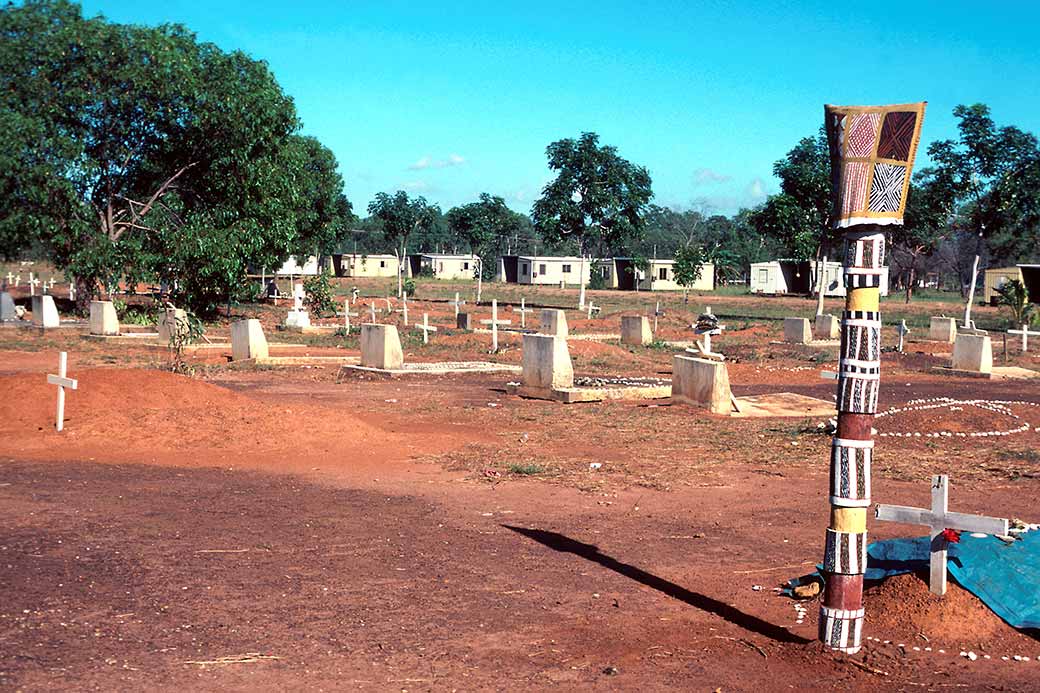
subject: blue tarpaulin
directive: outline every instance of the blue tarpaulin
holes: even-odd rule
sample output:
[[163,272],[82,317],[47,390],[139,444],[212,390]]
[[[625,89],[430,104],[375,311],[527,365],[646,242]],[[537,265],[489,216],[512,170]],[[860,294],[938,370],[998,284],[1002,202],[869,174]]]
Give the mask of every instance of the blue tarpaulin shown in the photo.
[[[948,569],[951,577],[976,596],[1011,626],[1022,629],[1040,628],[1040,531],[1021,533],[1021,539],[1009,545],[993,536],[973,537],[964,532],[959,543],[950,544],[948,554]],[[871,543],[868,547],[868,564],[864,580],[875,583],[893,575],[929,570],[929,537],[919,537],[912,539],[894,539]],[[814,581],[823,582],[823,576],[818,572],[790,581],[787,593],[795,586]]]

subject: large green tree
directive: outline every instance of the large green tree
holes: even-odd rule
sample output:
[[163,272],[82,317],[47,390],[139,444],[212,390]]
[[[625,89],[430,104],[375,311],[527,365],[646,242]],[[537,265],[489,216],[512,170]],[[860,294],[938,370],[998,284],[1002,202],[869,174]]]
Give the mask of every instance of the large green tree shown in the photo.
[[780,192],[767,198],[766,202],[753,214],[751,221],[760,233],[775,239],[790,256],[803,259],[817,257],[827,249],[827,241],[830,235],[831,187],[830,157],[826,134],[822,131],[814,137],[804,138],[780,160],[774,163],[773,173],[780,181]]
[[429,203],[422,195],[411,199],[405,191],[398,191],[393,195],[379,192],[368,206],[369,215],[378,220],[382,228],[385,240],[393,246],[400,259],[398,277],[398,296],[402,290],[402,278],[404,271],[404,264],[407,260],[407,248],[409,239],[415,235],[429,231],[441,215],[438,207]]
[[[576,244],[584,265],[586,254],[597,247],[618,247],[628,240],[641,237],[644,227],[643,213],[652,195],[650,175],[644,167],[636,165],[619,156],[615,147],[599,144],[598,134],[586,132],[577,139],[564,139],[551,143],[547,149],[548,165],[556,177],[544,187],[541,197],[533,205],[532,220],[547,243],[558,243],[572,239]],[[585,307],[585,280],[580,283],[579,307]],[[579,274],[584,280],[584,266]]]
[[[139,279],[163,279],[178,286],[183,300],[196,310],[207,310],[236,293],[247,265],[274,266],[291,252],[326,244],[326,236],[343,226],[343,213],[349,209],[339,187],[330,191],[328,178],[313,167],[329,169],[331,155],[317,144],[292,136],[299,125],[291,99],[283,93],[266,65],[239,52],[225,53],[213,44],[201,43],[184,26],[164,25],[156,28],[107,22],[103,17],[84,18],[78,6],[64,0],[29,0],[0,10],[0,251],[9,256],[23,252],[30,242],[44,248],[58,266],[78,278],[80,301],[88,300],[123,277],[132,285]],[[332,188],[336,188],[335,159],[331,159]]]
[[943,241],[948,237],[950,229],[949,225],[953,198],[951,191],[934,178],[922,180],[920,176],[909,187],[907,203],[903,224],[889,226],[888,237],[893,249],[891,265],[901,260],[906,267],[905,302],[910,303],[922,259],[937,251]]
[[959,105],[952,112],[958,120],[958,138],[933,142],[927,150],[933,165],[922,170],[919,180],[950,192],[957,211],[957,223],[975,236],[975,248],[964,316],[965,325],[969,324],[981,257],[987,248],[998,261],[1016,260],[1026,249],[1035,248],[1040,239],[1037,227],[1029,223],[1040,192],[1040,154],[1036,137],[1014,126],[997,127],[990,115],[990,108],[982,103],[969,106]]
[[510,240],[527,231],[528,224],[525,217],[509,208],[502,197],[482,193],[477,201],[451,208],[445,216],[449,230],[457,243],[480,256],[487,276],[494,272],[497,251],[508,244]]

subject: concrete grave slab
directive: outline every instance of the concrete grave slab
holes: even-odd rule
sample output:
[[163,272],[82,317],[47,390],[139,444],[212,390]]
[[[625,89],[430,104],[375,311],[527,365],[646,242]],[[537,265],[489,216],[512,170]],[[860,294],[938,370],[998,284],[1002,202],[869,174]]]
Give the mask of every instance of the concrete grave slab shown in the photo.
[[89,333],[92,335],[113,336],[120,334],[120,327],[118,318],[113,301],[91,301],[90,305],[89,320]]
[[636,346],[644,346],[653,342],[653,337],[648,317],[643,316],[622,316],[621,321],[621,343]]
[[0,292],[0,321],[12,321],[18,319],[16,308],[12,295],[8,292]]
[[565,311],[560,309],[542,309],[540,317],[541,328],[540,333],[554,336],[567,337],[569,330]]
[[396,326],[384,324],[363,324],[361,331],[361,366],[385,370],[400,369],[404,363],[403,353],[399,336]]
[[53,296],[49,295],[36,295],[31,298],[32,312],[32,321],[34,326],[47,329],[60,327],[60,318],[54,302]]
[[672,398],[673,402],[706,408],[714,414],[728,414],[732,409],[732,396],[726,364],[722,362],[676,354],[673,358]]
[[464,312],[460,312],[456,317],[456,325],[457,329],[468,330],[473,330],[473,325],[472,314]]
[[839,338],[840,334],[840,320],[836,316],[828,314],[822,314],[815,317],[813,336],[815,340],[835,340]]
[[952,369],[982,373],[991,373],[993,368],[991,338],[987,335],[958,334],[955,338],[952,361]]
[[164,344],[168,344],[176,330],[185,330],[187,317],[186,311],[182,309],[172,308],[168,308],[163,312],[157,325],[158,340]]
[[811,343],[813,337],[809,319],[803,318],[784,318],[783,328],[784,336],[784,342],[789,343],[806,345]]
[[957,324],[955,318],[937,317],[931,317],[929,327],[929,340],[950,343],[954,343],[957,335]]
[[266,359],[269,354],[268,344],[259,319],[248,319],[235,322],[231,324],[232,360],[236,361],[248,359]]

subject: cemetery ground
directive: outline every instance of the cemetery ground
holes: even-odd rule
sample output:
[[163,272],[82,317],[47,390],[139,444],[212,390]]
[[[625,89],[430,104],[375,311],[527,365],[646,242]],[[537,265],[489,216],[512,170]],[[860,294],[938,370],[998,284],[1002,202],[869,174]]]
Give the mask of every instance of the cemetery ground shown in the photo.
[[[381,690],[565,689],[690,690],[1032,688],[1040,674],[1040,638],[1011,628],[954,583],[944,600],[929,594],[924,575],[907,575],[868,589],[865,650],[853,657],[832,655],[815,642],[818,602],[782,598],[773,589],[812,570],[821,553],[827,517],[828,438],[817,419],[727,418],[660,400],[567,405],[506,395],[504,373],[384,378],[344,374],[331,365],[279,367],[228,364],[229,348],[185,352],[185,374],[171,373],[169,350],[82,337],[82,329],[3,329],[0,339],[0,687],[30,690],[58,688],[319,688]],[[873,482],[875,502],[927,506],[930,475],[949,474],[952,510],[1040,521],[1040,406],[1007,405],[1010,411],[955,403],[879,418],[878,437]],[[606,338],[570,340],[576,374],[669,377],[674,343],[693,340],[689,325],[708,304],[727,327],[714,345],[726,355],[737,396],[787,391],[831,400],[835,347],[782,345],[779,317],[813,315],[813,301],[732,295],[693,296],[589,292],[602,313],[591,320],[568,311],[572,334],[616,335],[621,313],[651,313],[662,302],[656,343],[632,348]],[[457,290],[478,319],[490,318],[490,298],[517,327],[511,303],[571,308],[577,292],[484,284],[482,305],[473,309],[473,284],[420,281],[405,328],[400,312],[376,318],[399,325],[407,361],[520,361],[520,336],[503,330],[498,354],[489,355],[490,335],[454,330],[454,294]],[[905,318],[912,329],[904,355],[886,351],[880,411],[925,398],[1040,402],[1040,381],[994,381],[937,374],[932,367],[948,364],[950,346],[925,340],[929,315],[959,315],[957,302],[884,303],[886,326]],[[358,335],[278,332],[288,301],[278,306],[233,306],[231,318],[260,317],[275,355],[357,355]],[[69,374],[80,384],[67,398],[65,431],[54,432],[54,387],[45,383],[60,350],[69,351]],[[355,282],[363,294],[355,310],[384,309],[389,280],[335,280],[340,302]],[[919,535],[923,528],[870,522],[871,539]],[[1038,371],[1040,350],[1024,355],[1011,340],[1007,363]],[[425,313],[440,329],[426,346],[412,326]],[[979,327],[997,327],[996,309],[975,308]],[[1031,430],[1004,436],[960,437],[956,433],[1006,432],[1025,422]],[[227,341],[227,319],[206,328],[214,342]],[[1005,362],[999,335],[993,361]]]

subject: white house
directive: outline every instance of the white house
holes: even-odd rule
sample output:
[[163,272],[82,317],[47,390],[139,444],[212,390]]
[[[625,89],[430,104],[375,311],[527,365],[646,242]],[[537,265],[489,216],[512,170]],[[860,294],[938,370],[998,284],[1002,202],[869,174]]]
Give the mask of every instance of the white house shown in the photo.
[[371,277],[375,278],[396,277],[398,272],[399,264],[397,256],[388,254],[344,254],[332,256],[337,276],[352,277]]
[[327,269],[330,262],[330,258],[326,257],[319,259],[317,256],[311,255],[301,261],[298,257],[292,256],[274,273],[279,276],[296,275],[294,276],[309,275],[318,275],[322,269]]
[[[595,264],[595,270],[603,279],[606,287],[624,290],[662,290],[680,290],[684,288],[675,281],[674,267],[675,261],[671,259],[654,259],[648,260],[649,265],[648,269],[637,269],[635,258],[627,257],[598,259]],[[710,291],[714,289],[714,276],[715,268],[713,263],[704,263],[699,279],[688,289],[695,291]]]
[[459,254],[446,254],[428,253],[430,254],[409,255],[408,273],[412,276],[427,274],[431,275],[437,279],[450,280],[471,280],[475,278],[476,271],[480,262],[480,258],[474,254],[463,255]]
[[587,284],[591,274],[592,261],[587,258],[582,263],[582,258],[574,256],[516,256],[516,282],[521,284],[540,285],[553,285],[558,286],[562,283],[569,285],[579,285],[583,282]]
[[[751,264],[749,286],[750,292],[768,295],[795,294],[809,295],[817,292],[817,262],[808,260],[779,259],[772,261]],[[830,297],[840,297],[846,295],[841,262],[829,261],[823,265],[824,295]],[[880,295],[888,295],[889,287],[888,267],[882,269]]]

